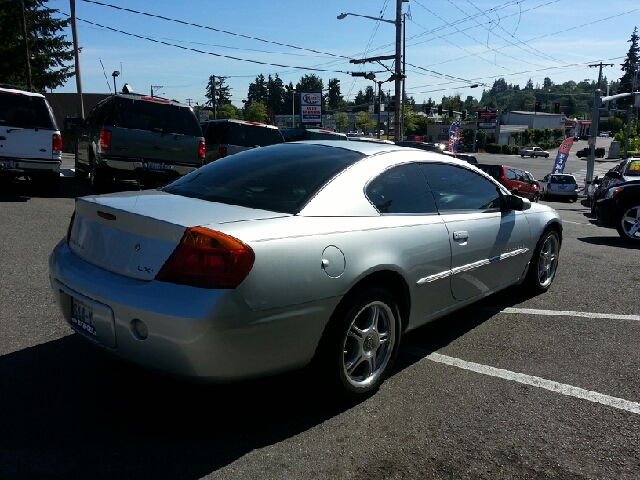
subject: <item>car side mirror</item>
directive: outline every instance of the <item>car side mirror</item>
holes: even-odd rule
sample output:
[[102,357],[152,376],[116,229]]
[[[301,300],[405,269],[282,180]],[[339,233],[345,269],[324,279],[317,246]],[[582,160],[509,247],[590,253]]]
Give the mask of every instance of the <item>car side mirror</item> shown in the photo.
[[608,172],[608,174],[610,177],[611,178],[620,179],[618,180],[622,179],[622,175],[618,172],[612,171],[613,172]]
[[503,195],[502,198],[502,211],[512,211],[510,210],[522,211],[527,210],[531,208],[531,202],[527,199],[520,197],[516,195]]

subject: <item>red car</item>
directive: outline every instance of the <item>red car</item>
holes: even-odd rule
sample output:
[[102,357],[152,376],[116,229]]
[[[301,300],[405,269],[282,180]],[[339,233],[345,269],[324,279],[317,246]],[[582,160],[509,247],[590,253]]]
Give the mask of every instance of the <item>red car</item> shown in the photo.
[[479,164],[474,165],[495,179],[511,192],[516,195],[529,199],[534,202],[538,201],[540,197],[540,189],[538,183],[529,172],[523,170],[518,168],[504,165],[498,165]]

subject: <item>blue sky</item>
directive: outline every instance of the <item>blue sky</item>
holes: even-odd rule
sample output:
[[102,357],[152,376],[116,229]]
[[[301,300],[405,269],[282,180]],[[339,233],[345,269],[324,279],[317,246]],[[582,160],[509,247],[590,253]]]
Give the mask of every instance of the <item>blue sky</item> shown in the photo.
[[[194,105],[205,103],[205,88],[210,75],[227,77],[233,104],[241,106],[249,85],[259,75],[278,74],[283,81],[296,83],[303,75],[314,73],[323,79],[326,89],[329,78],[339,78],[343,96],[349,100],[372,83],[369,79],[350,77],[353,71],[376,71],[379,79],[389,78],[384,68],[393,69],[393,63],[357,65],[349,63],[348,59],[393,55],[395,51],[395,25],[355,16],[336,19],[343,12],[395,20],[395,0],[344,1],[326,0],[320,2],[280,0],[198,0],[104,0],[96,1],[76,0],[82,85],[84,93],[109,93],[113,86],[112,71],[123,72],[116,80],[118,91],[126,81],[136,92],[148,93],[154,85],[155,94]],[[603,75],[612,80],[621,77],[620,66],[630,48],[629,40],[635,26],[640,26],[640,2],[636,0],[610,0],[604,4],[571,0],[412,0],[402,5],[406,18],[406,92],[418,102],[431,98],[438,103],[443,95],[481,96],[482,83],[489,87],[501,76],[509,83],[523,85],[531,78],[535,86],[548,76],[555,84],[570,80],[597,79],[599,70],[587,65],[602,62],[616,65],[603,68]],[[59,10],[58,17],[69,18],[70,0],[50,0],[47,6]],[[76,82],[72,79],[55,92],[76,92]],[[386,83],[382,87],[393,91],[393,83]],[[139,11],[134,13],[106,5]],[[481,84],[480,88],[469,88],[473,84]],[[71,42],[71,28],[66,33]],[[167,20],[144,14],[163,16]]]

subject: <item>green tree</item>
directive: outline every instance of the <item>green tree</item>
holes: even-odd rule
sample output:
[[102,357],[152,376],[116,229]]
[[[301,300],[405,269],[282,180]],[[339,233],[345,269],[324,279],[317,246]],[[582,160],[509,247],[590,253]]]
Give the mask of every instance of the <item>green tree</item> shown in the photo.
[[405,105],[403,109],[404,120],[404,124],[405,132],[410,132],[414,131],[418,128],[419,124],[419,117],[416,113],[411,105]]
[[[230,96],[230,87],[225,84],[226,77],[214,76],[212,74],[209,78],[205,95],[207,99],[206,105],[216,109],[219,109],[221,105],[231,103]],[[215,96],[215,102],[213,101]]]
[[245,120],[249,121],[265,123],[267,122],[268,118],[266,106],[261,102],[252,102],[248,104],[245,110],[244,117]]
[[376,121],[371,117],[371,113],[367,110],[368,111],[361,111],[357,113],[356,118],[356,123],[357,127],[361,129],[366,133],[367,129],[375,127]]
[[[73,60],[72,42],[67,41],[64,35],[56,35],[69,25],[71,19],[63,20],[52,18],[59,10],[45,7],[47,0],[24,0],[27,32],[27,41],[30,61],[31,81],[33,88],[40,91],[54,88],[64,85],[69,78],[75,75],[74,68],[66,63]],[[28,85],[22,26],[21,3],[15,0],[0,0],[0,82],[20,86]]]
[[260,74],[255,80],[255,81],[249,84],[248,92],[247,97],[247,102],[261,102],[266,104],[268,99],[268,92],[267,83],[265,79],[264,75]]
[[337,130],[340,131],[349,124],[349,121],[348,114],[344,112],[338,112],[333,115],[333,119],[335,120]]
[[217,119],[242,119],[242,115],[241,111],[230,103],[219,106],[217,113]]
[[327,104],[329,109],[333,110],[343,106],[344,100],[341,94],[340,85],[340,80],[336,78],[332,79],[329,79],[328,85],[328,89]]
[[362,91],[363,90],[359,90],[355,97],[354,101],[355,105],[361,105],[366,103],[366,98]]
[[373,104],[376,96],[373,86],[370,85],[365,88],[364,97],[364,103],[371,104]]
[[286,93],[283,81],[279,77],[277,73],[273,78],[269,75],[266,83],[267,93],[267,99],[266,103],[267,109],[275,115],[278,115],[288,113],[289,111],[286,107]]
[[[619,84],[620,93],[632,92],[635,77],[638,71],[640,48],[638,43],[639,39],[637,27],[635,27],[631,37],[628,42],[631,43],[629,50],[623,64],[621,64],[621,69],[624,73],[620,79]],[[634,100],[633,97],[624,97],[617,100],[618,106],[625,106],[633,104]]]
[[300,80],[296,86],[297,91],[300,93],[312,93],[323,92],[324,90],[323,82],[321,78],[314,74],[303,75]]

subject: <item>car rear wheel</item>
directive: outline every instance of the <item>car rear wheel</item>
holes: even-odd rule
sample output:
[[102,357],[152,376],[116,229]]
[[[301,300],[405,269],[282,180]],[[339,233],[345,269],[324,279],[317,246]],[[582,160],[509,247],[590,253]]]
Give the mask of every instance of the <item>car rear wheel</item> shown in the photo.
[[534,202],[538,202],[540,198],[540,194],[536,192],[533,197],[532,200]]
[[535,293],[542,293],[548,290],[555,277],[558,261],[560,246],[559,234],[554,228],[548,228],[541,236],[532,257],[525,282],[530,289]]
[[104,190],[106,182],[106,179],[104,174],[97,165],[97,163],[92,156],[90,163],[91,172],[90,173],[90,179],[92,190],[97,193],[102,193]]
[[75,149],[74,162],[74,167],[75,179],[81,181],[81,180],[85,180],[87,176],[87,172],[79,168],[78,155],[78,149],[76,145]]
[[621,213],[616,223],[616,227],[619,234],[624,240],[637,244],[640,244],[640,205],[635,202],[631,204],[628,204],[622,208]]
[[359,292],[339,306],[334,313],[323,335],[316,358],[316,365],[329,386],[337,390],[342,397],[351,401],[358,401],[366,398],[373,394],[388,376],[397,356],[401,333],[400,313],[395,300],[388,291],[380,288],[373,288]]

